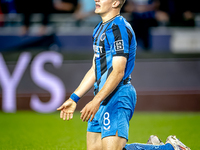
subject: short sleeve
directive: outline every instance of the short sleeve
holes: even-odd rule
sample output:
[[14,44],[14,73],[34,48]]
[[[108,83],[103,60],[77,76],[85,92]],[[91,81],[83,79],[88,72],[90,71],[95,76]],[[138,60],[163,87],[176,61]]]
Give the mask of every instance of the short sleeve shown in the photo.
[[112,36],[113,36],[110,43],[112,45],[110,46],[112,51],[113,56],[123,56],[128,57],[129,51],[129,42],[130,44],[128,34],[126,27],[123,25],[113,25],[112,28]]

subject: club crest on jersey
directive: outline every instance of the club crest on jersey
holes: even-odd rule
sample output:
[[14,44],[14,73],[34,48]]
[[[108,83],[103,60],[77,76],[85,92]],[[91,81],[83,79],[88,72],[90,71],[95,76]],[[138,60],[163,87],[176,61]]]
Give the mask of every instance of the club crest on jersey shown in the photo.
[[106,35],[107,34],[103,33],[100,38],[101,41],[104,41],[106,37]]
[[123,40],[119,40],[114,42],[115,49],[116,51],[120,51],[124,50],[124,44]]

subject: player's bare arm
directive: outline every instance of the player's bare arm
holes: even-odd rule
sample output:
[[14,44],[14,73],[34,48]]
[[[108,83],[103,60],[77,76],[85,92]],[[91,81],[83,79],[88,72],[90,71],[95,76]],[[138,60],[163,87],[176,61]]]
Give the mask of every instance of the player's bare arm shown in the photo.
[[94,58],[93,60],[92,67],[90,69],[86,74],[78,87],[74,92],[75,93],[80,97],[81,97],[87,93],[93,86],[95,82],[95,69]]
[[93,100],[88,103],[81,111],[81,117],[82,121],[88,121],[91,116],[90,122],[91,121],[92,121],[95,115],[99,108],[100,104],[105,98],[111,94],[123,78],[126,65],[127,60],[125,57],[121,56],[117,56],[113,58],[113,70],[109,76],[103,87],[96,96],[95,96]]
[[[77,96],[81,97],[89,91],[92,87],[95,81],[95,80],[94,63],[93,61],[93,64],[89,71],[86,74],[78,87],[74,92]],[[64,102],[62,106],[61,106],[56,110],[60,110],[61,111],[60,114],[60,118],[62,118],[64,120],[68,120],[73,118],[73,114],[76,108],[77,104],[75,101],[70,98]]]

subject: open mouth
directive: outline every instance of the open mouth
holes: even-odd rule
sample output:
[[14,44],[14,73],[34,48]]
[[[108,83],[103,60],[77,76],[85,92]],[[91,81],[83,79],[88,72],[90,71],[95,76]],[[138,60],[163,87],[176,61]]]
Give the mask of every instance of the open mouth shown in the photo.
[[96,4],[96,8],[100,8],[100,5],[98,4]]

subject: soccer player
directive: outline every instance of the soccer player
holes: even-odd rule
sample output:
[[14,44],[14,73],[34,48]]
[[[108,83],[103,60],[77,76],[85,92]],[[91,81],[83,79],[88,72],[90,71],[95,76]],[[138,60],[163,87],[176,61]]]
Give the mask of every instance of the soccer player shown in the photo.
[[[134,144],[126,145],[128,138],[129,122],[133,115],[136,103],[136,92],[130,81],[131,79],[131,72],[133,71],[136,52],[136,43],[135,36],[130,24],[120,15],[120,10],[126,0],[95,0],[96,5],[95,12],[101,16],[102,20],[95,28],[93,34],[93,44],[94,54],[92,67],[89,70],[78,87],[70,97],[58,110],[61,110],[60,117],[64,120],[72,119],[78,100],[94,86],[94,97],[81,111],[81,117],[82,121],[88,121],[87,136],[87,150],[121,150],[125,147],[127,149],[141,149],[142,144],[134,146]],[[168,150],[173,150],[172,144],[167,144],[165,145],[158,145]],[[156,148],[159,146],[147,144]]]

